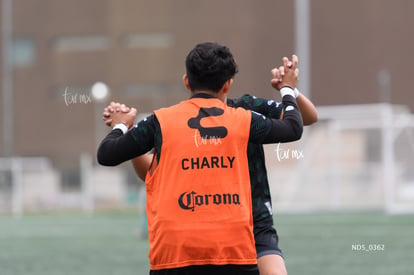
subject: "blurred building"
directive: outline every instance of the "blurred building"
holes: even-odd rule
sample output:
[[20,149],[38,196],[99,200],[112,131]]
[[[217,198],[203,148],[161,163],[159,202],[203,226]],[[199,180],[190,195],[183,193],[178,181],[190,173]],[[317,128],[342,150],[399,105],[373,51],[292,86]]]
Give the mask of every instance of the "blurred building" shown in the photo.
[[[103,106],[111,100],[124,102],[145,113],[157,108],[173,104],[189,96],[181,82],[186,54],[197,42],[215,41],[228,45],[234,54],[240,70],[231,94],[235,97],[248,92],[258,96],[280,99],[270,86],[270,69],[281,64],[281,58],[295,52],[294,29],[294,1],[226,1],[162,0],[148,1],[126,0],[122,1],[108,0],[37,0],[33,1],[13,0],[12,5],[12,91],[13,99],[12,128],[4,128],[1,120],[0,157],[9,152],[17,156],[45,156],[51,159],[55,167],[70,181],[77,174],[79,157],[83,153],[94,156],[98,140],[104,136],[107,130],[101,123],[100,118]],[[336,105],[387,102],[407,105],[414,109],[414,95],[410,92],[414,42],[410,29],[414,22],[411,12],[414,8],[414,1],[406,0],[389,1],[385,0],[344,1],[310,0],[311,15],[310,71],[311,87],[309,94],[315,105]],[[99,103],[90,93],[91,86],[98,81],[106,83],[110,89],[110,97]],[[4,131],[11,131],[13,139],[10,149],[4,149]],[[4,99],[1,95],[0,102],[4,107]]]

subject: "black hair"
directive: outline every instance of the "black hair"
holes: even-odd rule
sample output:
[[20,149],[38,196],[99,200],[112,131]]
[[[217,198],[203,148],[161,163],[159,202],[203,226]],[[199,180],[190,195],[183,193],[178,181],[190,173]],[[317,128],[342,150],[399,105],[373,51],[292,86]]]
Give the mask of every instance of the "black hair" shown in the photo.
[[219,43],[208,42],[198,44],[190,51],[185,60],[186,70],[191,91],[204,90],[218,92],[223,87],[224,83],[233,77],[238,72],[238,68],[228,47],[217,44]]

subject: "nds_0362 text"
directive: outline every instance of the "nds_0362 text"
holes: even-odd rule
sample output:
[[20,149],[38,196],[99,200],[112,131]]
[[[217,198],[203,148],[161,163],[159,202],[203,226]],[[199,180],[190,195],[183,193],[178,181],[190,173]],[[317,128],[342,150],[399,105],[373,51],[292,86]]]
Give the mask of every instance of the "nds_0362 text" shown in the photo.
[[385,251],[386,246],[384,245],[386,244],[372,243],[355,243],[351,245],[351,249],[352,251],[363,252],[381,252]]

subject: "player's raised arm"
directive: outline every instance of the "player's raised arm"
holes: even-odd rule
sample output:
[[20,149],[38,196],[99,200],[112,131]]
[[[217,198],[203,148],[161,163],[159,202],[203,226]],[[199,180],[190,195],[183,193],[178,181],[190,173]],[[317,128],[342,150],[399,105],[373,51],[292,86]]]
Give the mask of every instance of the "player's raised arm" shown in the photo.
[[[318,117],[316,108],[312,102],[296,88],[294,89],[296,100],[302,116],[304,126],[310,125],[318,121]],[[284,66],[280,66],[279,68],[275,68],[271,70],[272,75],[271,84],[275,89],[279,90],[279,85],[284,75]],[[298,58],[295,56],[292,57],[292,62],[298,62]],[[296,68],[295,72],[298,77],[299,75],[299,70]],[[283,118],[283,110],[280,117]],[[290,65],[292,64],[288,64],[288,66]]]
[[[101,165],[110,166],[115,166],[125,161],[130,160],[147,152],[153,148],[154,135],[152,129],[153,119],[148,119],[140,122],[137,127],[132,128],[132,127],[136,113],[136,111],[133,107],[128,113],[118,112],[113,113],[111,117],[112,118],[111,127],[113,127],[111,132],[106,136],[99,146],[97,155],[98,161]],[[141,133],[142,130],[146,133]],[[132,129],[129,132],[128,129]]]
[[[145,155],[138,156],[131,160],[135,172],[141,180],[145,181],[146,174],[150,165],[152,160],[153,154],[143,154]],[[124,104],[123,104],[116,102],[111,102],[104,110],[102,117],[103,120],[106,125],[110,127],[112,122],[112,114],[116,112],[119,112],[128,113],[131,109]]]
[[292,55],[292,62],[287,57],[283,58],[284,74],[281,80],[276,85],[280,91],[282,99],[283,110],[285,114],[282,120],[272,119],[267,118],[259,114],[252,113],[252,120],[250,136],[250,141],[254,143],[261,143],[265,144],[267,143],[288,142],[300,139],[303,131],[303,123],[301,115],[295,99],[294,89],[297,83],[298,77],[296,69],[297,63],[297,57]]

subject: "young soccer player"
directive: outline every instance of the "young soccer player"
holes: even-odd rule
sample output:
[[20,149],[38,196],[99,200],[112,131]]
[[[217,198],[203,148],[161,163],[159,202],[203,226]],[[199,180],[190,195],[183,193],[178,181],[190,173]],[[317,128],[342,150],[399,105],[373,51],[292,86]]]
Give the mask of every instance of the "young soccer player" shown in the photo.
[[[279,237],[273,223],[273,213],[270,190],[265,163],[265,158],[262,144],[249,143],[248,148],[249,171],[252,189],[253,218],[255,242],[259,269],[261,275],[286,275],[287,272],[283,257],[282,251],[279,247]],[[249,95],[245,95],[236,99],[227,99],[227,105],[234,107],[239,107],[260,113],[270,118],[280,119],[282,112],[282,104],[273,100],[258,98]],[[296,90],[296,97],[297,103],[303,118],[304,125],[311,125],[317,121],[317,112],[315,107],[312,102]],[[147,154],[138,157],[132,160],[133,166],[138,176],[144,181],[152,159],[152,154]],[[129,112],[129,108],[125,108],[125,105],[119,103],[111,102],[111,104],[105,108],[103,115],[104,122],[109,126],[111,122],[111,114],[117,110],[125,112]],[[272,69],[272,85],[277,89],[277,83],[281,82],[283,71],[283,67]]]
[[[284,111],[283,120],[275,120],[241,109],[230,108],[224,103],[236,72],[237,67],[228,48],[214,43],[203,43],[196,46],[188,55],[186,61],[187,72],[184,78],[185,85],[190,91],[192,98],[171,107],[158,110],[131,130],[127,131],[132,125],[137,110],[133,109],[128,113],[117,112],[112,115],[113,130],[103,141],[98,150],[98,160],[101,164],[112,166],[133,158],[155,148],[155,157],[146,179],[147,193],[147,208],[149,231],[151,274],[257,274],[256,263],[256,254],[253,237],[251,197],[247,155],[247,142],[266,143],[292,141],[300,138],[302,131],[302,120],[296,104],[293,89],[296,85],[296,62],[292,62],[292,66],[288,66],[288,59],[284,57],[284,68],[285,74],[278,86],[281,90]],[[201,143],[193,142],[200,137]]]

